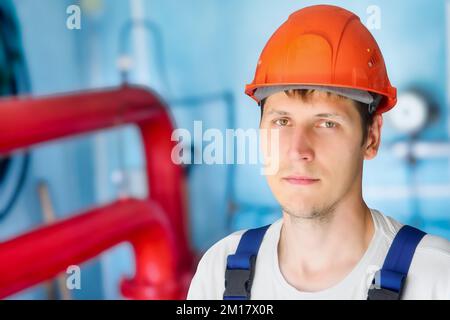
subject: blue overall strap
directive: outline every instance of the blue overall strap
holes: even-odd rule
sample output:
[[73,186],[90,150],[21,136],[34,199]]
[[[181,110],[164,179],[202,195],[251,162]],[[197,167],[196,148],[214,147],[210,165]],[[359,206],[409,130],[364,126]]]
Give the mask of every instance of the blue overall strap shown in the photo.
[[242,236],[235,254],[227,256],[227,266],[225,274],[225,291],[223,297],[224,300],[249,300],[255,269],[256,258],[265,233],[270,225],[259,228],[247,230]]
[[384,262],[382,269],[378,271],[375,277],[376,282],[376,286],[370,289],[368,295],[368,300],[397,300],[401,299],[401,295],[411,262],[417,246],[426,233],[411,226],[405,225],[398,232],[392,243]]

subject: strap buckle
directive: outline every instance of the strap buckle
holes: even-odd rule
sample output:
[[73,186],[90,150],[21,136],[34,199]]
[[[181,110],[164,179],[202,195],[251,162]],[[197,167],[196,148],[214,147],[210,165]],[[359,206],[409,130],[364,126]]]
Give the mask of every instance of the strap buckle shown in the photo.
[[371,286],[368,292],[367,300],[400,300],[404,285],[404,280],[406,277],[405,275],[397,272],[382,269],[377,271],[374,278]]
[[371,288],[370,290],[369,288],[367,300],[400,300],[400,293],[395,291],[390,290],[385,288]]
[[256,256],[250,256],[250,269],[231,269],[227,268],[225,274],[225,286],[224,299],[245,299],[249,300],[250,298],[251,291],[254,274]]

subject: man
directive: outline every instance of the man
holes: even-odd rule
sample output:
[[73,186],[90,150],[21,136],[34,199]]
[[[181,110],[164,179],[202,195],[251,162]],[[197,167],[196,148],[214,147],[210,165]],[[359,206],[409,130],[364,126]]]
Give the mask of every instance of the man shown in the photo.
[[381,140],[382,114],[395,106],[397,90],[390,84],[381,52],[373,37],[353,13],[335,6],[320,5],[305,8],[294,13],[273,35],[262,52],[253,83],[247,86],[246,93],[255,99],[261,107],[260,129],[276,130],[278,137],[279,166],[276,173],[267,176],[268,183],[282,209],[282,218],[270,226],[234,233],[218,242],[206,252],[199,264],[188,293],[189,299],[450,299],[450,243],[445,239],[425,234],[421,231],[398,222],[374,209],[369,209],[362,197],[362,180],[363,162],[376,156]]

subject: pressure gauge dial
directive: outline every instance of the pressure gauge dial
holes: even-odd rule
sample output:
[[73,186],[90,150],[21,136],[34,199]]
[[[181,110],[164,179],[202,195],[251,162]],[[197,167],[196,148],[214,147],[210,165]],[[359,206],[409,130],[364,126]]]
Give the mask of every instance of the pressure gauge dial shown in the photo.
[[393,126],[396,129],[402,133],[409,134],[414,134],[420,131],[426,126],[429,114],[429,107],[425,98],[417,92],[406,92],[398,96],[397,104],[391,111],[386,114],[388,120]]

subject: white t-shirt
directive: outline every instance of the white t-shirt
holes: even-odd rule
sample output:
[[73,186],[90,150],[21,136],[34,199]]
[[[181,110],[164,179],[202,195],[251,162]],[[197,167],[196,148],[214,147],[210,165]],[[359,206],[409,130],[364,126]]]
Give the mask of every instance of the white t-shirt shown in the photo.
[[[374,273],[381,268],[391,244],[397,232],[403,225],[371,208],[375,228],[375,232],[367,250],[359,262],[348,275],[337,284],[327,289],[316,292],[302,292],[289,284],[280,272],[277,248],[283,219],[278,220],[269,227],[262,241],[257,258],[255,273],[251,294],[251,298],[256,300],[291,299],[367,299],[368,290],[373,278]],[[403,293],[402,299],[450,299],[450,242],[443,238],[430,235],[426,235],[419,244],[415,252],[409,271]],[[234,233],[217,242],[204,254],[198,266],[190,286],[187,299],[223,299],[225,273],[227,256],[235,253],[241,237],[245,230],[241,230]]]

